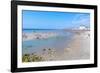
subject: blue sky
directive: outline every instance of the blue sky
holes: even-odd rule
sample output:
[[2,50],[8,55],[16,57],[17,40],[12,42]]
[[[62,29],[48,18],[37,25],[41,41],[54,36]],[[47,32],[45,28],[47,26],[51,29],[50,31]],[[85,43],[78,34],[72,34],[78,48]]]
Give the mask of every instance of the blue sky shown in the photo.
[[90,14],[88,13],[82,13],[68,12],[52,12],[48,11],[50,12],[44,11],[37,11],[27,10],[23,10],[22,14],[23,18],[23,22],[22,20],[23,24],[23,29],[66,29],[73,28],[77,28],[81,25],[85,25],[86,27],[90,27]]

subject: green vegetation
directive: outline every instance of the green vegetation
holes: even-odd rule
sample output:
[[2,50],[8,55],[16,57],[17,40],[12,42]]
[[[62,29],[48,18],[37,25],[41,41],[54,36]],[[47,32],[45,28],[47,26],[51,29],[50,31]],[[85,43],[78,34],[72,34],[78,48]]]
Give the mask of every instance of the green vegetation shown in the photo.
[[42,57],[37,55],[33,53],[34,54],[29,55],[31,54],[24,54],[22,58],[22,62],[34,62],[43,61],[43,58]]
[[42,54],[41,55],[37,55],[36,52],[35,52],[31,54],[24,54],[22,57],[22,62],[36,62],[49,60],[49,58],[52,58],[55,54],[55,48],[45,48],[43,49],[42,50]]

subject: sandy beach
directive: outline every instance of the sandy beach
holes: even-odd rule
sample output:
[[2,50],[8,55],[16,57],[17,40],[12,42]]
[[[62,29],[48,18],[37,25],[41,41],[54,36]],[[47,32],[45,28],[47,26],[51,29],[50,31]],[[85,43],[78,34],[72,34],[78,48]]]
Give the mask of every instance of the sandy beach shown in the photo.
[[90,57],[90,36],[93,36],[90,33],[92,27],[91,26],[91,14],[88,12],[85,13],[81,11],[76,12],[70,11],[51,11],[41,11],[27,10],[23,10],[22,15],[23,18],[22,23],[22,42],[22,61],[25,62],[31,62],[54,61],[59,61],[64,60],[62,61],[70,60],[74,60],[89,59]]
[[87,35],[90,33],[86,32],[85,33],[75,34],[77,35],[73,36],[73,38],[71,42],[65,45],[67,45],[66,49],[65,47],[63,51],[62,52],[62,53],[57,52],[54,48],[53,50],[52,48],[51,55],[47,54],[46,53],[42,55],[45,59],[46,61],[53,60],[76,60],[85,59],[89,59],[90,57],[90,37]]
[[78,59],[89,59],[90,54],[89,56],[90,52],[90,36],[89,38],[88,34],[84,33],[79,34],[81,35],[76,35],[73,37],[73,41],[69,44],[67,48],[65,48],[64,55],[62,55],[63,57],[61,58],[68,59],[75,59],[73,60]]
[[[64,42],[65,42],[63,46],[63,44],[61,45],[61,40],[62,40],[61,38],[58,43],[58,39],[57,41],[54,45],[52,41],[52,44],[48,46],[51,48],[44,48],[44,50],[42,46],[39,52],[38,50],[36,53],[36,57],[37,56],[42,58],[42,61],[49,61],[64,60],[76,60],[85,59],[89,59],[90,57],[90,36],[88,35],[90,35],[89,31],[84,31],[86,32],[81,32],[75,33],[72,37],[72,38],[69,43],[66,43],[68,40],[65,41],[65,39]],[[49,35],[50,33],[44,33],[46,34],[41,34],[42,36],[41,40],[43,38],[45,38],[49,37]],[[50,36],[50,37],[53,36],[55,36],[54,32],[53,34],[52,32]],[[34,37],[36,35],[35,33]],[[56,48],[52,48],[55,47],[56,46]],[[61,50],[58,49],[59,47],[60,49]],[[31,53],[30,56],[32,56]],[[31,36],[32,38],[32,33]],[[46,35],[48,36],[43,36]],[[32,39],[31,37],[30,39]],[[29,36],[30,38],[30,35]],[[62,42],[63,43],[63,40]],[[62,47],[64,48],[61,48]],[[32,50],[31,51],[32,53]]]

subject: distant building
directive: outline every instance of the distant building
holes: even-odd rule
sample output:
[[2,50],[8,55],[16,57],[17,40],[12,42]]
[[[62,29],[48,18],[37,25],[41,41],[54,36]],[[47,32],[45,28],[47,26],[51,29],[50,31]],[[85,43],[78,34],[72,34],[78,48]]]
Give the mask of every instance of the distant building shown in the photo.
[[88,29],[84,26],[82,25],[78,28],[81,30],[86,30]]

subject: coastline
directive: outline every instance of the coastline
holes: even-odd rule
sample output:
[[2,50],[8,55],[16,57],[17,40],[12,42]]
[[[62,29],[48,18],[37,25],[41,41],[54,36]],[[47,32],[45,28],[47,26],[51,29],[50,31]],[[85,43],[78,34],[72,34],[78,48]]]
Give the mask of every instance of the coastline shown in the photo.
[[[90,38],[88,34],[90,33],[87,31],[86,32],[82,33],[84,32],[81,32],[77,34],[74,35],[71,41],[71,43],[70,41],[67,45],[66,43],[67,47],[64,48],[62,52],[59,53],[56,49],[57,48],[48,48],[44,49],[44,52],[43,50],[40,54],[36,54],[35,57],[37,55],[37,57],[41,57],[41,60],[39,58],[39,61],[50,61],[55,60],[55,61],[58,60],[74,60],[79,59],[77,60],[82,59],[89,59],[90,55]],[[31,55],[28,57],[32,57],[32,54],[28,54]]]
[[73,60],[78,59],[89,59],[90,57],[90,37],[87,35],[90,33],[86,32],[85,33],[81,33],[76,35],[73,37],[73,41],[69,44],[67,48],[66,47],[64,52],[66,52],[64,54],[66,55],[64,55],[66,59],[75,59]]
[[90,34],[86,32],[86,33],[75,34],[72,39],[70,43],[69,42],[67,46],[66,47],[66,49],[65,47],[62,53],[57,53],[56,51],[55,55],[51,55],[51,59],[50,56],[45,55],[44,57],[48,58],[45,60],[56,60],[54,61],[59,60],[74,60],[85,59],[89,59],[90,57],[90,37],[87,35]]

